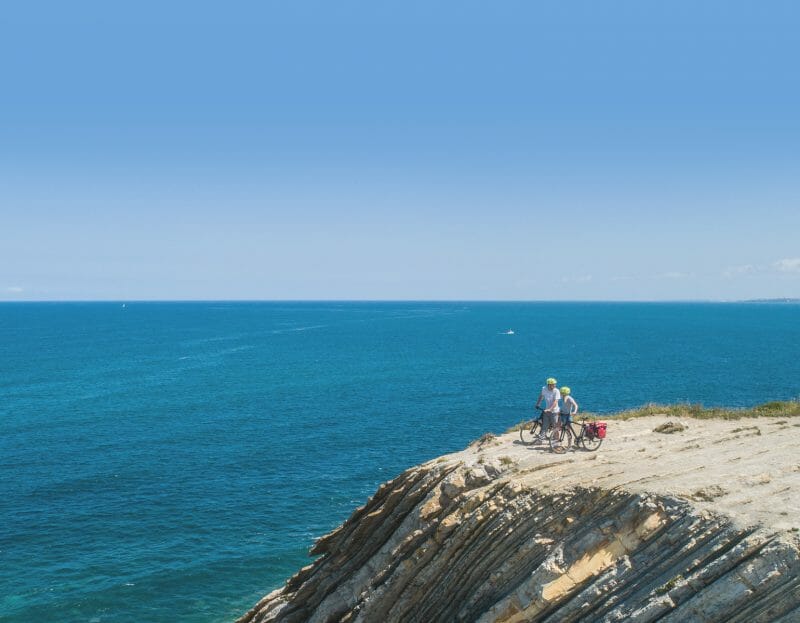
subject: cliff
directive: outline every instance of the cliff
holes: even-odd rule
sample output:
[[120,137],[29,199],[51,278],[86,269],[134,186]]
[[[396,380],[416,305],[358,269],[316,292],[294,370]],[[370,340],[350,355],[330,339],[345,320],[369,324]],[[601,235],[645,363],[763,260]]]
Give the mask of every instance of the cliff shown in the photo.
[[258,603],[239,623],[314,621],[389,622],[649,621],[800,622],[800,561],[798,536],[800,500],[799,420],[762,417],[745,420],[684,419],[685,430],[664,435],[653,430],[675,417],[654,415],[625,421],[609,420],[608,436],[598,452],[576,451],[558,455],[541,446],[522,443],[517,432],[485,437],[464,450],[412,468],[385,484],[339,528],[319,540],[310,553],[320,557]]

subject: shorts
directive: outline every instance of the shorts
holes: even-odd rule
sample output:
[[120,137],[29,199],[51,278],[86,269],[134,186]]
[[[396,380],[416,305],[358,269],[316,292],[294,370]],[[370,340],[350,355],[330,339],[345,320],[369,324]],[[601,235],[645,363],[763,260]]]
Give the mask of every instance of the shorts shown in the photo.
[[560,413],[560,421],[561,425],[564,425],[572,423],[572,415],[570,414],[566,414],[562,413],[561,415]]

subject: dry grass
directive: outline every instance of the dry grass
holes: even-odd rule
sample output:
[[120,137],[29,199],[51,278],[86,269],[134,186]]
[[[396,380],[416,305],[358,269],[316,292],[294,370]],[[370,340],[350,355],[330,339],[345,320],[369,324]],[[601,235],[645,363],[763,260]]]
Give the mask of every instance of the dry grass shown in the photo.
[[731,431],[731,433],[748,432],[756,432],[754,433],[760,436],[761,432],[758,426],[749,426],[747,427],[740,427],[735,429]]
[[660,425],[655,428],[653,432],[667,434],[669,434],[686,430],[686,427],[679,423],[670,422]]
[[795,417],[800,416],[800,401],[794,400],[792,401],[776,401],[767,403],[748,409],[722,408],[715,407],[711,408],[706,408],[698,404],[688,404],[666,405],[650,404],[634,409],[614,414],[617,419],[626,420],[639,417],[657,415],[680,418],[736,420],[745,418],[766,417]]
[[469,446],[477,445],[479,448],[495,440],[496,440],[497,436],[495,434],[486,432],[480,438],[472,442]]
[[680,583],[684,581],[684,579],[682,575],[679,574],[673,578],[662,586],[658,587],[655,591],[657,595],[663,595],[667,593],[677,586]]

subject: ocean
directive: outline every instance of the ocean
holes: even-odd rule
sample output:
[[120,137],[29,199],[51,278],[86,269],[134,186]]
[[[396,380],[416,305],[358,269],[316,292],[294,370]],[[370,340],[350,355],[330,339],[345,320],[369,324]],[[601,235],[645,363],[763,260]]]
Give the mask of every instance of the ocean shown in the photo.
[[126,303],[6,303],[0,310],[0,621],[203,623],[233,620],[306,563],[312,542],[347,518],[382,482],[415,464],[463,447],[486,432],[502,432],[528,416],[546,376],[568,385],[583,410],[604,414],[653,402],[740,407],[800,397],[800,304],[738,303],[394,303],[256,302]]

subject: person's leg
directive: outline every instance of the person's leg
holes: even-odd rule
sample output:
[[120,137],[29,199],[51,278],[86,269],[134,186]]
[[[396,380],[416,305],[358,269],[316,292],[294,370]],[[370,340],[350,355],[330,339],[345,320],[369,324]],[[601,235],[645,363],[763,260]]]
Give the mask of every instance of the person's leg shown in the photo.
[[562,430],[560,414],[557,412],[552,413],[552,423],[553,429],[551,433],[551,448],[557,452],[563,452],[563,448],[561,448],[561,438]]
[[566,429],[567,446],[573,446],[573,436],[571,426],[570,427],[571,421],[571,417],[568,415],[563,417],[562,427],[563,425]]
[[551,425],[551,416],[550,412],[542,412],[541,420],[542,424],[539,437],[540,440],[544,440],[546,437]]

